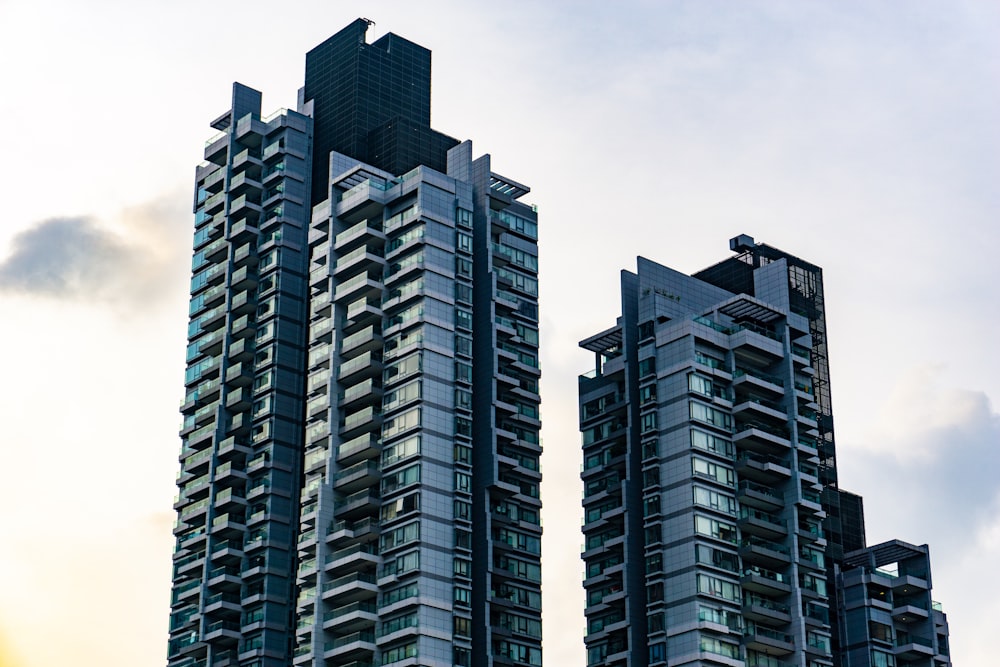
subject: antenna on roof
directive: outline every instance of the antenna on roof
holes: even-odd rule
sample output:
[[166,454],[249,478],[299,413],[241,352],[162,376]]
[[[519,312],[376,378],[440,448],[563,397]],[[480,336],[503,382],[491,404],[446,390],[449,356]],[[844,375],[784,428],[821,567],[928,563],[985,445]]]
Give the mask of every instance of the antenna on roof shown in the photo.
[[360,19],[364,21],[368,24],[369,28],[370,27],[375,25],[375,22],[373,20],[363,17]]

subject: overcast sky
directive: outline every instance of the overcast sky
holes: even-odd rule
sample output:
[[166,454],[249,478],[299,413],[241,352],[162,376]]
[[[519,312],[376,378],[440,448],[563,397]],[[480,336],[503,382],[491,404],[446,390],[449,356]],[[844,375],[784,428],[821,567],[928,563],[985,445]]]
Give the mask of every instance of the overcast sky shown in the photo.
[[996,665],[995,619],[1000,617],[1000,388],[997,229],[1000,192],[1000,5],[989,0],[788,1],[414,2],[168,2],[0,0],[0,186],[5,194],[0,227],[0,310],[8,380],[0,389],[3,426],[0,489],[0,667],[94,664],[111,667],[164,664],[166,651],[173,513],[184,361],[193,177],[212,119],[227,109],[234,79],[263,91],[265,111],[294,106],[306,51],[360,15],[376,21],[370,41],[391,30],[433,50],[433,127],[493,155],[494,170],[529,185],[540,216],[544,470],[545,660],[552,667],[583,665],[579,459],[574,380],[592,361],[575,343],[615,322],[620,268],[634,269],[637,254],[690,273],[729,256],[727,239],[744,232],[824,267],[841,486],[865,495],[869,544],[896,538],[931,546],[935,595],[950,616],[953,660],[960,667]]

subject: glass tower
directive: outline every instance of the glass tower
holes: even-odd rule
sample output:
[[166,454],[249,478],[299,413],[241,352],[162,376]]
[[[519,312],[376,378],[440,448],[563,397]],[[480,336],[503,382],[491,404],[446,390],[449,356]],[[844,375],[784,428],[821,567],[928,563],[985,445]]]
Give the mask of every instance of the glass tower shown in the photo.
[[309,52],[298,109],[260,118],[260,93],[235,83],[232,108],[212,124],[222,133],[206,145],[206,163],[197,169],[192,293],[168,662],[169,667],[321,665],[325,666],[541,664],[537,234],[535,208],[520,201],[529,188],[491,171],[489,155],[473,158],[471,142],[456,141],[429,128],[430,53],[392,33],[369,45],[363,40],[369,22],[360,19]]

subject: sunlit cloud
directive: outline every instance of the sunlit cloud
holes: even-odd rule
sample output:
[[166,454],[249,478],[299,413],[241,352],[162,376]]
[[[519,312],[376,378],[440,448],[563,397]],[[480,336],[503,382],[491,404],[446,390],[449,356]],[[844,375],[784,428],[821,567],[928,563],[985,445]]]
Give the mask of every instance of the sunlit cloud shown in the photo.
[[154,304],[171,289],[181,284],[182,253],[188,241],[180,241],[186,218],[177,201],[183,202],[183,197],[170,197],[124,209],[116,219],[106,222],[85,215],[50,218],[34,224],[13,236],[7,256],[0,263],[0,292],[47,299],[144,308]]

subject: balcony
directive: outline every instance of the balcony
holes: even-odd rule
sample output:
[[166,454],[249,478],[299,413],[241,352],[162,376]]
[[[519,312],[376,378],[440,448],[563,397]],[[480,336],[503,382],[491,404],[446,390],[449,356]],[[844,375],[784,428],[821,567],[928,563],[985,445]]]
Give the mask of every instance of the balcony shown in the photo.
[[791,593],[791,586],[785,575],[766,568],[754,565],[745,569],[740,580],[743,590],[766,595],[779,595]]
[[379,225],[369,222],[369,220],[362,220],[362,221],[343,231],[337,234],[334,241],[334,249],[340,254],[345,253],[350,250],[363,243],[374,247],[386,240],[386,236]]
[[379,557],[374,546],[366,543],[360,543],[337,550],[327,556],[324,568],[327,573],[345,574],[350,572],[373,568],[379,563]]
[[778,428],[788,420],[787,412],[779,403],[754,396],[738,397],[733,407],[733,415],[742,422],[760,422],[765,423],[769,420]]
[[[378,522],[371,518],[366,517],[356,521],[335,521],[330,524],[330,529],[326,536],[327,543],[340,545],[353,544],[373,540],[378,534]],[[365,494],[358,493],[353,495],[360,496]],[[344,503],[351,499],[345,498]],[[379,502],[376,498],[376,507]]]
[[[203,637],[203,641],[214,641],[223,644],[234,644],[240,637],[240,628],[239,624],[233,621],[225,620],[219,620],[208,624]],[[213,662],[213,666],[219,664],[218,662]]]
[[[377,489],[366,488],[346,496],[335,503],[335,510],[337,517],[347,520],[351,520],[371,515],[377,512],[380,505],[380,499]],[[341,537],[355,538],[355,530],[347,530],[347,534]],[[338,530],[344,530],[346,526],[340,526]]]
[[228,385],[235,387],[245,387],[249,385],[253,382],[253,378],[254,370],[251,364],[247,363],[238,363],[228,368],[226,373],[225,380]]
[[894,601],[891,614],[893,618],[899,622],[904,623],[911,623],[928,619],[929,615],[928,611],[924,608],[917,605],[899,601]]
[[339,603],[347,603],[365,600],[373,600],[378,592],[375,575],[358,572],[343,576],[324,584],[322,588],[322,600],[327,601],[335,600]]
[[365,432],[371,432],[380,430],[382,422],[381,410],[373,406],[368,406],[347,415],[344,420],[340,425],[339,430],[342,438],[353,438]]
[[205,604],[204,613],[208,614],[221,611],[238,612],[241,610],[241,604],[240,595],[235,592],[222,592],[211,595],[206,599]]
[[255,201],[256,195],[242,195],[231,201],[229,214],[231,219],[235,221],[244,220],[253,225],[261,217],[262,209],[258,202]]
[[741,393],[751,389],[778,397],[785,394],[785,381],[780,377],[764,373],[756,370],[738,366],[733,373],[733,386],[736,391]]
[[380,466],[376,463],[371,461],[364,461],[344,469],[334,474],[333,485],[338,492],[350,493],[373,486],[377,483],[381,476]]
[[233,272],[231,280],[231,287],[235,290],[250,290],[255,289],[258,283],[257,274],[253,267],[244,266]]
[[238,537],[247,529],[243,519],[239,516],[227,513],[216,517],[212,522],[211,534],[225,538]]
[[377,331],[374,325],[369,325],[368,327],[344,337],[341,342],[341,354],[345,356],[361,352],[370,351],[381,347],[383,340],[381,333]]
[[765,511],[778,511],[784,507],[784,502],[781,493],[772,487],[754,483],[748,480],[744,480],[739,483],[737,491],[737,497],[742,507],[753,507]]
[[756,535],[768,539],[779,539],[787,534],[786,522],[774,515],[751,507],[741,507],[738,525],[743,535]]
[[228,393],[226,399],[226,406],[228,410],[239,412],[244,410],[250,407],[252,403],[252,393],[248,387],[242,387],[233,390]]
[[323,629],[327,631],[335,631],[339,634],[352,632],[367,628],[373,627],[377,619],[377,606],[370,602],[356,602],[350,604],[339,606],[323,615]]
[[927,659],[934,656],[935,652],[931,638],[917,636],[904,632],[899,632],[893,653],[899,658],[905,661]]
[[744,644],[747,648],[778,656],[788,655],[795,650],[793,637],[785,633],[749,622],[744,632]]
[[380,320],[383,315],[383,311],[378,301],[372,302],[367,298],[362,298],[349,304],[346,313],[347,321],[346,332],[350,332],[355,328]]
[[773,456],[758,454],[752,452],[744,451],[738,455],[736,462],[736,469],[741,478],[748,479],[766,485],[776,484],[791,477],[791,471],[788,463],[785,459]]
[[232,591],[239,590],[242,581],[239,568],[238,566],[228,565],[215,568],[209,571],[206,582],[208,586],[214,589],[219,589]]
[[324,646],[324,659],[337,661],[370,659],[377,649],[375,642],[375,632],[370,630],[364,630],[340,637],[331,642],[327,642]]
[[338,446],[336,452],[336,460],[338,464],[348,466],[363,460],[377,457],[381,450],[380,443],[380,439],[373,433],[365,433],[357,437]]
[[756,537],[751,536],[742,540],[739,551],[740,556],[744,559],[744,563],[751,563],[763,566],[778,567],[787,566],[791,561],[789,546]]
[[753,621],[762,621],[774,624],[786,624],[791,622],[791,606],[767,597],[747,592],[744,596],[742,612],[745,619]]
[[385,189],[380,183],[368,179],[341,193],[336,203],[336,215],[343,220],[355,220],[375,216],[380,212],[387,200]]
[[365,352],[359,356],[344,362],[340,366],[338,370],[338,380],[343,383],[348,384],[355,384],[364,378],[376,376],[382,372],[383,366],[380,358],[374,352]]
[[361,271],[381,273],[387,261],[382,256],[381,250],[363,245],[350,252],[341,255],[337,260],[333,274],[338,280],[345,280]]
[[376,295],[380,294],[383,286],[380,280],[372,278],[366,271],[337,285],[334,295],[334,301],[339,303],[347,301],[353,301],[359,299],[370,299]]
[[247,474],[241,469],[242,465],[234,465],[234,461],[227,461],[216,468],[213,480],[216,484],[228,486],[245,482],[247,478]]
[[760,421],[737,422],[732,441],[742,449],[763,453],[777,453],[788,451],[791,447],[791,441],[787,429],[764,423]]

